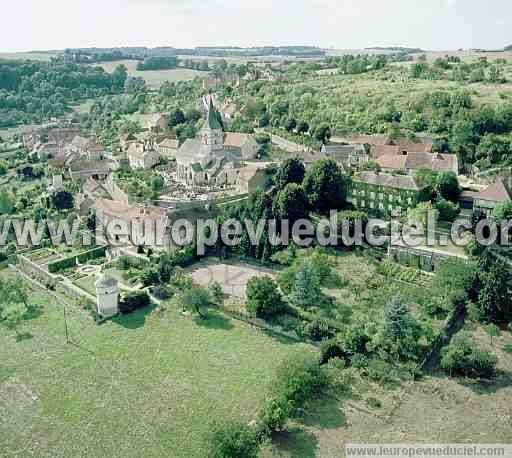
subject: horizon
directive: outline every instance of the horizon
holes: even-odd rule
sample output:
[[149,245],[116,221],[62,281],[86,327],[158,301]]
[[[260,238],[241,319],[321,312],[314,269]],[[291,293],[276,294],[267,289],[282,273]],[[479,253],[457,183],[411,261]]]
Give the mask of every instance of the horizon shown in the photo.
[[[377,47],[407,47],[435,51],[482,49],[502,49],[512,43],[512,5],[504,0],[495,0],[491,9],[483,9],[477,0],[435,0],[426,5],[418,0],[385,0],[376,5],[369,0],[345,0],[341,1],[325,0],[273,3],[268,0],[258,2],[223,0],[210,0],[206,2],[174,0],[129,0],[123,4],[119,0],[105,4],[95,0],[62,4],[54,0],[43,4],[34,0],[21,0],[9,7],[9,19],[0,32],[3,53],[52,51],[73,48],[103,47],[108,48],[142,46],[152,48],[162,46],[181,48],[192,48],[222,43],[226,46],[254,47],[269,46],[294,46],[300,43],[325,49],[356,50]],[[30,34],[20,34],[21,30],[31,30]],[[19,20],[23,20],[25,27],[19,28]]]

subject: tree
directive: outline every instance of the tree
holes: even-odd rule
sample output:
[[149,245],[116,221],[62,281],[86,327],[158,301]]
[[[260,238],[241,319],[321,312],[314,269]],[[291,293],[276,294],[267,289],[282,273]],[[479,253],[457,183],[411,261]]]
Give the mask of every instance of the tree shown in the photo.
[[490,264],[488,270],[480,273],[479,278],[481,285],[478,302],[479,309],[486,320],[495,323],[506,323],[512,321],[512,301],[508,287],[510,276],[510,267],[506,261],[496,257]]
[[436,203],[436,209],[439,213],[440,220],[447,221],[454,221],[460,213],[459,207],[452,202],[443,199],[439,199]]
[[484,377],[488,378],[494,376],[496,371],[497,359],[494,355],[478,348],[468,332],[461,331],[453,337],[449,345],[443,348],[441,354],[441,368],[451,374],[457,374],[469,377]]
[[326,124],[322,124],[315,129],[314,135],[315,139],[324,144],[328,143],[331,137],[331,131],[330,127]]
[[27,311],[27,309],[25,305],[21,303],[11,303],[6,306],[3,310],[1,314],[1,323],[9,329],[15,331],[16,335],[19,336],[18,328],[22,322]]
[[176,125],[184,124],[186,121],[186,117],[182,110],[180,109],[175,109],[170,113],[168,125],[172,128],[178,126]]
[[416,207],[407,209],[407,220],[414,222],[418,222],[422,224],[425,229],[427,227],[429,215],[433,215],[432,216],[436,222],[440,213],[434,207],[431,202],[421,202]]
[[490,337],[491,341],[491,347],[493,344],[493,339],[500,336],[500,328],[495,324],[490,324],[486,326],[485,329],[487,333]]
[[274,201],[273,208],[274,215],[281,220],[288,220],[290,230],[295,222],[308,216],[309,201],[303,189],[299,184],[291,183],[285,186],[282,190],[278,192]]
[[440,196],[446,200],[457,203],[461,192],[461,189],[459,185],[457,175],[453,172],[445,172],[438,174],[436,182],[436,190]]
[[493,219],[498,223],[503,221],[507,221],[512,220],[512,201],[505,201],[505,202],[498,204],[495,208],[493,212]]
[[151,179],[151,187],[153,190],[154,191],[161,191],[163,188],[165,183],[163,178],[159,175],[155,176]]
[[212,282],[209,286],[210,291],[213,301],[218,305],[222,306],[224,302],[224,293],[222,287],[219,282]]
[[12,213],[14,209],[14,200],[10,194],[6,191],[4,190],[0,192],[0,215],[7,215],[12,214]]
[[121,90],[125,87],[125,83],[128,76],[128,74],[126,66],[122,64],[121,64],[117,66],[112,74],[113,83],[115,88],[119,90]]
[[278,188],[283,189],[287,184],[292,183],[300,184],[303,182],[305,174],[305,167],[302,161],[298,158],[290,158],[281,163],[274,178],[274,183]]
[[296,118],[288,118],[285,123],[285,128],[288,132],[292,132],[297,126],[297,121],[294,119]]
[[309,124],[305,121],[299,121],[296,129],[298,134],[304,134],[308,132],[309,130]]
[[184,308],[198,315],[202,319],[206,319],[206,310],[210,307],[211,303],[211,299],[210,294],[208,290],[202,287],[194,287],[185,291],[182,295],[181,301]]
[[52,206],[56,209],[59,210],[72,209],[74,206],[74,199],[73,195],[69,192],[64,190],[61,190],[54,193],[51,197]]
[[319,302],[319,300],[322,296],[320,285],[320,281],[310,260],[305,259],[297,270],[291,296],[295,304],[302,308],[307,308],[311,307]]
[[144,79],[139,77],[128,76],[126,79],[125,84],[125,92],[128,94],[136,94],[141,92],[145,90],[146,84]]
[[419,351],[419,341],[422,333],[420,327],[413,318],[410,313],[408,307],[402,300],[398,294],[390,300],[384,307],[384,319],[382,329],[372,340],[372,347],[384,350],[390,355],[399,357],[408,360],[413,360],[417,358]]
[[252,315],[263,318],[272,316],[283,311],[285,307],[282,297],[274,280],[266,275],[262,277],[254,277],[248,281],[246,290],[247,304],[247,311]]
[[223,424],[219,423],[215,423],[212,428],[212,431],[209,442],[209,451],[208,456],[211,458],[257,458],[259,450],[259,443],[256,433],[248,425],[238,422],[228,422]]
[[316,161],[306,173],[303,184],[304,189],[309,199],[311,208],[320,212],[328,212],[331,210],[338,210],[344,207],[346,200],[346,182],[341,170],[337,163],[331,158]]

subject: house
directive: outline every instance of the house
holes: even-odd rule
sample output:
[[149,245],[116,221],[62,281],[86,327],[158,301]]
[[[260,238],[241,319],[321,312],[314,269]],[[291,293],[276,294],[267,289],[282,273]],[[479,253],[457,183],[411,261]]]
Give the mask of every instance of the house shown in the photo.
[[57,157],[63,154],[63,150],[62,145],[55,143],[39,143],[33,146],[32,154],[37,154],[38,160],[44,161],[54,157]]
[[137,143],[139,142],[130,144],[127,152],[127,156],[131,169],[149,169],[153,167],[159,163],[161,158],[160,155],[153,147],[150,143]]
[[512,193],[510,188],[501,177],[496,180],[496,181],[485,189],[474,196],[474,211],[481,212],[487,216],[492,216],[494,210],[498,205],[511,200],[512,198]]
[[436,172],[453,172],[458,176],[459,170],[458,157],[454,154],[448,154],[421,152],[413,152],[403,151],[399,154],[384,154],[375,159],[383,171],[395,172],[399,171],[404,172],[409,174],[422,169],[430,170]]
[[68,166],[68,171],[71,178],[74,181],[84,182],[91,177],[97,180],[106,180],[110,173],[120,168],[116,161],[106,159],[94,160],[84,158],[82,159],[73,160]]
[[387,213],[393,210],[404,210],[414,207],[420,201],[422,188],[417,183],[413,177],[408,175],[395,175],[386,173],[366,172],[361,172],[353,178],[349,190],[348,201],[358,208],[374,210],[379,210]]
[[96,137],[84,137],[77,134],[66,148],[68,165],[72,160],[86,158],[93,161],[100,160],[104,157],[105,148],[97,143]]
[[132,133],[128,133],[128,134],[121,135],[120,140],[119,138],[119,143],[122,151],[127,151],[129,146],[133,143],[137,141],[137,137],[133,134]]
[[144,130],[149,132],[152,134],[165,134],[169,129],[169,124],[168,126],[169,121],[166,115],[158,113],[145,116],[142,122],[142,126]]
[[80,128],[76,127],[68,127],[64,128],[57,128],[51,129],[48,133],[48,143],[53,143],[61,145],[66,145],[72,142],[75,137],[79,136],[81,132]]
[[256,158],[258,154],[259,150],[259,146],[255,139],[253,135],[241,133],[228,132],[224,136],[224,146],[228,148],[237,149],[241,150],[241,155],[243,160],[250,160]]
[[332,142],[322,146],[322,152],[325,156],[333,159],[337,162],[348,168],[353,167],[357,167],[368,161],[370,156],[366,147],[362,144],[354,144],[352,145],[344,143],[336,143]]
[[222,106],[220,110],[219,110],[224,120],[231,120],[235,118],[235,116],[238,112],[236,104],[232,102],[227,102]]
[[176,153],[179,148],[179,140],[175,137],[167,136],[160,140],[157,144],[155,150],[163,157],[170,158],[174,158]]
[[[108,231],[108,226],[111,221],[123,221],[128,227],[130,234],[134,233],[139,240],[144,235],[150,236],[145,240],[145,245],[151,247],[159,249],[170,249],[174,247],[171,234],[170,225],[170,221],[166,209],[145,205],[131,205],[127,203],[110,200],[109,199],[97,198],[92,207],[95,212],[98,224]],[[118,238],[113,234],[106,234],[111,238]],[[132,239],[133,243],[139,242]]]
[[256,158],[257,152],[257,144],[254,139],[242,134],[224,133],[222,118],[219,112],[215,108],[210,97],[206,122],[196,138],[186,140],[176,154],[177,170],[177,179],[188,186],[199,187],[218,186],[223,187],[236,185],[244,160]]

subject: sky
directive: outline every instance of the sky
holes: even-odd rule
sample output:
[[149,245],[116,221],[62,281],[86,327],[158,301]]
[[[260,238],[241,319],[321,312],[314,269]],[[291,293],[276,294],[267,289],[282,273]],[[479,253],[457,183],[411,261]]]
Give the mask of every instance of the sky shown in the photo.
[[172,46],[176,47],[215,46],[312,45],[326,48],[355,49],[376,46],[401,46],[418,47],[428,50],[453,50],[461,48],[501,48],[512,43],[512,0],[244,0],[15,0],[6,2],[3,8],[3,18],[0,30],[0,52],[59,49],[82,47],[145,46]]

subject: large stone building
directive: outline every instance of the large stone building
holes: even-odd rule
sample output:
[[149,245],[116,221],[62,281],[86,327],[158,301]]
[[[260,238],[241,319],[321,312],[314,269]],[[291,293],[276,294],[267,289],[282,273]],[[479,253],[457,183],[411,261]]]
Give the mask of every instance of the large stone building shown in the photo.
[[370,172],[361,172],[354,177],[351,184],[349,192],[348,201],[358,208],[364,209],[377,210],[387,213],[393,210],[404,210],[414,207],[420,201],[421,195],[421,188],[412,176]]
[[243,166],[243,161],[256,158],[258,146],[254,138],[246,134],[230,133],[225,133],[221,116],[214,106],[210,97],[206,121],[197,138],[186,140],[176,154],[177,170],[177,177],[178,181],[192,187],[224,187],[236,185]]

